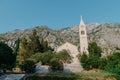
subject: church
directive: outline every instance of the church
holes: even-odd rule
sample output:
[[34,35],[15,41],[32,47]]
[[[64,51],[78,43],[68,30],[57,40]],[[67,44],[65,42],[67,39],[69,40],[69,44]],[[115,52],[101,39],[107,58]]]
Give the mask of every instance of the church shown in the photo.
[[63,44],[56,49],[56,53],[57,52],[64,50],[67,50],[73,58],[72,62],[68,64],[69,63],[65,63],[64,66],[64,70],[67,71],[75,72],[79,72],[83,70],[82,66],[81,66],[79,61],[77,57],[78,54],[82,54],[81,55],[84,53],[88,55],[89,54],[88,51],[88,46],[87,35],[86,26],[82,18],[82,16],[80,21],[79,28],[79,38],[80,44],[80,48],[79,50],[78,46],[74,45],[71,43],[67,42]]

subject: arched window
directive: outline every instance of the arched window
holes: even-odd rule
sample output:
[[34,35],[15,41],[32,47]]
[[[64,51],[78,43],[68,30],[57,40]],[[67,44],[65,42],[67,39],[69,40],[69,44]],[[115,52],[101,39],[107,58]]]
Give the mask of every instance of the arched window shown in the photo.
[[85,31],[81,31],[81,35],[84,35],[85,33]]

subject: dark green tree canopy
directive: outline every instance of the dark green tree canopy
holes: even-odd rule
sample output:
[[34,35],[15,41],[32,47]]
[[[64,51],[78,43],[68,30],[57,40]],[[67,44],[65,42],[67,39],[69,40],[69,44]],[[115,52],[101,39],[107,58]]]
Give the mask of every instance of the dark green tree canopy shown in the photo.
[[0,42],[0,67],[2,67],[7,68],[11,66],[15,63],[16,59],[15,54],[13,54],[13,50],[6,44],[2,42]]
[[90,45],[88,47],[89,55],[90,56],[102,57],[101,56],[102,51],[101,47],[98,46],[96,42],[92,42],[88,44]]
[[67,50],[62,50],[64,51],[61,51],[55,54],[55,57],[62,61],[64,63],[70,63],[72,61],[72,57],[68,52]]
[[50,65],[50,70],[54,72],[58,71],[62,72],[60,71],[63,71],[64,67],[63,69],[63,65],[62,61],[61,61],[57,58],[53,58],[52,60],[51,58]]
[[100,68],[102,64],[103,65],[105,65],[100,62],[103,61],[101,57],[102,49],[96,44],[98,43],[92,42],[90,43],[89,44],[88,48],[89,54],[89,55],[84,54],[79,56],[79,58],[84,69],[89,70],[95,68]]
[[21,66],[21,69],[27,73],[34,73],[35,72],[35,68],[36,66],[34,61],[30,60],[26,60],[26,62],[25,60]]

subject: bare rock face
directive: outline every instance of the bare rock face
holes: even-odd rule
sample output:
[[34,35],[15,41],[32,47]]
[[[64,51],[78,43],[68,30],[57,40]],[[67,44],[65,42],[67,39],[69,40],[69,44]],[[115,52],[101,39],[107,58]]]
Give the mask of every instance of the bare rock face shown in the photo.
[[[50,46],[54,48],[55,48],[61,45],[66,42],[72,43],[73,44],[77,46],[79,46],[79,38],[78,25],[74,25],[76,26],[73,26],[61,29],[56,30],[50,29],[46,26],[38,26],[34,28],[22,30],[16,30],[2,34],[0,34],[0,40],[5,41],[10,46],[14,47],[15,43],[15,42],[18,38],[22,38],[24,37],[28,39],[30,38],[28,37],[32,34],[33,30],[36,30],[37,32],[38,37],[39,35],[39,39],[43,38],[48,41]],[[101,24],[95,23],[88,23],[86,24],[87,28],[88,40],[89,42],[94,41],[103,49],[104,53],[108,53],[106,54],[112,53],[115,49],[119,49],[120,47],[120,24],[106,23]]]
[[116,48],[119,49],[120,47],[120,24],[105,23],[103,24],[102,24],[97,27],[93,29],[89,32],[89,38],[91,38],[91,40],[96,42],[100,45],[104,52],[105,53],[109,53],[109,54],[113,52]]

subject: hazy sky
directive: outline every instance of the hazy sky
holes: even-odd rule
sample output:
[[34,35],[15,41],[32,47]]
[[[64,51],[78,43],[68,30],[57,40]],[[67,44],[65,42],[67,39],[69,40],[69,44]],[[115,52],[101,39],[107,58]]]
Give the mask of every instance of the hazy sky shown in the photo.
[[82,15],[85,22],[96,22],[100,23],[107,22],[114,22],[119,23],[120,21],[120,0],[0,0],[0,33],[6,32],[17,29],[24,29],[34,27],[40,25],[45,25],[51,28],[61,28],[74,25],[77,24],[79,24],[80,20],[80,16]]

